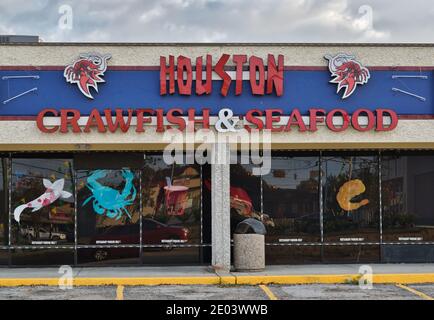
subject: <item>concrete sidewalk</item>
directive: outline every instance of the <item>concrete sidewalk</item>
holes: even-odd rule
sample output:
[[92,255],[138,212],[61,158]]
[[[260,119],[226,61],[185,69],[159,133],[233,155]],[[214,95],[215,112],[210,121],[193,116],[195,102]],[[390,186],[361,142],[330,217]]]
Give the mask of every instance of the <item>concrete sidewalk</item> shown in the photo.
[[[347,265],[313,265],[269,266],[262,272],[221,272],[215,271],[210,267],[203,266],[191,267],[115,267],[85,268],[81,267],[73,268],[73,283],[77,286],[118,285],[195,285],[199,284],[210,285],[226,285],[287,284],[339,283],[358,283],[361,276],[359,269],[361,265],[351,264]],[[373,270],[373,283],[401,283],[405,284],[426,283],[434,283],[434,264],[371,264],[370,266]],[[46,285],[57,286],[62,275],[57,268],[11,268],[9,269],[0,269],[0,286]]]

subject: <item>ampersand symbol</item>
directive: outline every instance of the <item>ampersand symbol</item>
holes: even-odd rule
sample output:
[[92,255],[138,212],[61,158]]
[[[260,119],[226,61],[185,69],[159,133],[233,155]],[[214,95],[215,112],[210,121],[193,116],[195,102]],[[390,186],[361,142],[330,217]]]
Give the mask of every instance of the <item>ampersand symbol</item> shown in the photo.
[[238,121],[239,120],[232,120],[233,115],[233,111],[229,108],[225,108],[220,110],[218,115],[219,119],[217,121],[215,125],[217,131],[222,132],[229,132],[227,131],[235,132],[237,131],[235,127]]

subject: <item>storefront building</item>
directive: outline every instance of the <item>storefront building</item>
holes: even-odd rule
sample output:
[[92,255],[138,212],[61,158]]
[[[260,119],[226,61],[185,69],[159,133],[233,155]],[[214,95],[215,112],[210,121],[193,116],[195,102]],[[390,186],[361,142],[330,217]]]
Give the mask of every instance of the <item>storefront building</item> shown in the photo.
[[[266,264],[434,262],[434,100],[433,95],[434,45],[228,44],[38,44],[0,44],[0,175],[0,266],[78,265],[83,266],[134,265],[209,265],[227,270],[231,263],[231,236],[238,222],[250,217],[260,220],[266,225]],[[229,139],[242,131],[247,136],[255,132],[265,140],[245,148]],[[199,140],[191,141],[190,137],[203,129],[217,139],[203,147]],[[269,168],[259,175],[253,153],[259,150],[260,157],[269,159]],[[201,161],[205,159],[229,159],[231,149],[238,161]],[[167,160],[168,148],[178,155],[173,163]]]

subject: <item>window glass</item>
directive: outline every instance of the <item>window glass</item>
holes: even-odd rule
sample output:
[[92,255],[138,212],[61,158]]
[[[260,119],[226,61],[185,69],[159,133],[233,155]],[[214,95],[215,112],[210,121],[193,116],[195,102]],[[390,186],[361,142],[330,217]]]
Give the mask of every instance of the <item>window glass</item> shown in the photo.
[[382,262],[385,263],[434,263],[434,245],[430,244],[382,244]]
[[8,206],[8,193],[7,190],[9,189],[4,187],[7,186],[7,158],[2,158],[0,162],[0,246],[8,245],[8,214],[9,211]]
[[11,207],[12,235],[11,242],[15,245],[43,245],[74,244],[74,204],[73,185],[72,160],[66,159],[17,158],[12,160],[12,198]]
[[382,189],[383,221],[383,241],[407,242],[434,241],[434,198],[433,194],[434,186],[434,156],[430,155],[422,156],[410,155],[412,156],[386,156],[382,157]]
[[132,170],[127,168],[120,170],[77,170],[77,211],[78,244],[105,245],[118,245],[139,244],[140,234],[139,222],[140,218],[139,208],[140,200],[139,192],[140,174],[139,170]]
[[[212,212],[211,203],[212,205],[211,190],[209,189],[211,178],[211,165],[207,164],[201,166],[202,174],[202,244],[211,244],[211,224]],[[207,254],[211,251],[209,250],[204,250],[204,261],[211,261],[211,257]],[[208,181],[206,185],[203,181]]]
[[[238,224],[245,219],[250,218],[261,220],[261,183],[260,176],[255,176],[252,172],[253,166],[246,164],[235,164],[230,166],[230,201],[231,231],[231,235],[233,234]],[[266,226],[271,226],[271,223],[266,222]]]
[[323,245],[323,263],[376,263],[380,261],[380,245],[361,245]]
[[263,176],[263,191],[264,213],[271,218],[267,229],[266,242],[273,243],[290,244],[304,242],[320,242],[320,236],[319,191],[319,157],[302,157],[272,156],[271,171],[268,175]]
[[266,264],[274,265],[283,264],[315,264],[321,262],[321,245],[267,245],[265,248]]
[[11,264],[15,266],[47,266],[74,265],[74,253],[73,249],[54,249],[50,248],[44,249],[37,248],[39,249],[15,249],[11,251]]
[[126,247],[104,246],[106,247],[86,248],[79,248],[77,251],[77,263],[82,266],[105,266],[128,265],[136,265],[140,263],[140,251],[139,247]]
[[142,259],[142,263],[145,265],[186,265],[199,264],[203,262],[203,253],[206,248],[200,247],[194,246],[196,247],[163,247],[151,248],[147,247],[143,248]]
[[167,245],[200,244],[202,239],[201,220],[201,180],[200,171],[201,169],[199,165],[167,165],[164,161],[162,155],[147,155],[143,171],[143,232],[142,239],[144,245],[148,244],[157,245]]
[[379,242],[379,208],[378,161],[376,156],[364,155],[325,155],[323,158],[322,168],[324,176],[324,240],[327,242],[338,242],[342,243],[361,242]]
[[0,249],[0,265],[4,266],[9,264],[9,259],[10,255],[9,253],[9,249]]

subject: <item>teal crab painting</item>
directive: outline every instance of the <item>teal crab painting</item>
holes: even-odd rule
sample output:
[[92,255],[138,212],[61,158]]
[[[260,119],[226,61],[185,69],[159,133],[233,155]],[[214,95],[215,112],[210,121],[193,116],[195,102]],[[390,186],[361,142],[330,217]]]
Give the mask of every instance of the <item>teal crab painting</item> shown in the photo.
[[98,180],[107,177],[107,170],[98,170],[92,171],[91,175],[87,179],[86,187],[93,193],[83,202],[82,206],[84,206],[91,201],[95,212],[99,215],[106,214],[107,217],[119,220],[125,213],[131,220],[131,216],[126,207],[134,203],[137,193],[133,183],[134,175],[131,170],[124,169],[122,172],[122,176],[125,181],[124,189],[121,192],[105,185],[101,184]]

